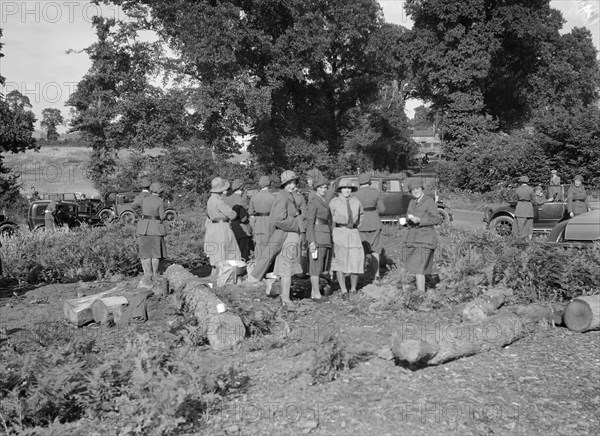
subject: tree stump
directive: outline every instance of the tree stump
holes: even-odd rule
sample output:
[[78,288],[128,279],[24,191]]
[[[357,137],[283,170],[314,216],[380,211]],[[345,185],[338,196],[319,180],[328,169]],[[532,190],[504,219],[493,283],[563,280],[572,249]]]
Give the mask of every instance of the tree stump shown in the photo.
[[512,289],[506,288],[490,288],[483,294],[466,304],[463,310],[463,321],[482,321],[497,310],[504,302],[506,297],[512,295]]
[[75,325],[79,327],[94,321],[94,317],[91,306],[95,301],[117,293],[122,293],[126,289],[124,284],[119,284],[113,288],[103,292],[96,294],[79,298],[66,300],[63,304],[63,313],[66,319]]
[[[91,308],[94,321],[98,323],[106,323],[111,317],[116,323],[121,313],[121,307],[128,305],[128,298],[121,296],[114,296],[96,300],[92,303]],[[117,314],[115,318],[115,313]]]
[[566,308],[563,316],[565,325],[571,330],[577,332],[583,332],[600,329],[600,295],[594,295],[592,296],[581,296],[574,299]]

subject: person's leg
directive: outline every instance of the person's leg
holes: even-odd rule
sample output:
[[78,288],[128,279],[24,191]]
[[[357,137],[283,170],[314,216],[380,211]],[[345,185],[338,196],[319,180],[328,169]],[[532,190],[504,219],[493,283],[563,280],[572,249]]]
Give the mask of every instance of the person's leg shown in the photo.
[[425,275],[423,274],[416,274],[416,278],[417,290],[419,292],[425,292]]
[[152,271],[152,275],[155,276],[159,275],[160,258],[152,258],[151,261]]
[[322,298],[319,288],[319,277],[318,275],[316,276],[310,276],[311,286],[311,298],[315,299],[319,299]]
[[348,291],[346,285],[346,281],[345,279],[346,277],[344,273],[340,271],[337,271],[336,273],[338,282],[340,286],[342,293],[347,293]]
[[350,292],[357,292],[358,274],[350,274],[350,278],[351,286]]
[[373,252],[372,255],[375,260],[376,266],[374,279],[377,280],[381,279],[380,278],[380,254],[377,252]]
[[151,276],[152,274],[152,259],[150,258],[143,258],[145,259],[141,259],[141,262],[144,276]]
[[281,279],[281,297],[283,304],[288,305],[293,304],[290,297],[291,287],[291,276],[282,276]]

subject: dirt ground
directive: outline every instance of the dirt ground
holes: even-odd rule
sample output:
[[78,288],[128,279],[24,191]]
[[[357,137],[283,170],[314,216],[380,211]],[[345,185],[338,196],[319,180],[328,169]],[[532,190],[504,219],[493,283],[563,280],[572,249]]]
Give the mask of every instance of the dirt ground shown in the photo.
[[[509,346],[435,366],[412,370],[378,356],[390,345],[392,334],[431,337],[447,326],[460,322],[461,306],[419,310],[395,303],[393,296],[383,304],[360,291],[348,301],[341,300],[335,291],[328,303],[316,304],[308,300],[299,300],[297,312],[281,312],[279,299],[267,297],[261,289],[231,286],[215,291],[231,310],[241,315],[251,326],[251,335],[234,349],[216,353],[207,345],[199,345],[198,352],[209,365],[234,367],[251,380],[246,388],[228,399],[218,412],[208,413],[191,434],[246,435],[313,434],[317,435],[386,434],[430,435],[435,434],[558,434],[563,435],[600,434],[600,332],[574,333],[562,327],[540,327],[539,331]],[[62,304],[65,299],[91,294],[114,287],[115,283],[96,282],[43,286],[16,296],[9,290],[0,294],[0,321],[7,334],[0,341],[0,347],[13,346],[20,354],[44,346],[61,330],[75,337],[93,336],[101,351],[121,346],[124,338],[139,331],[167,341],[175,337],[173,326],[182,319],[164,300],[151,302],[149,322],[124,329],[88,326],[77,330],[62,322]],[[269,333],[259,333],[257,319],[271,313],[273,322]],[[397,254],[398,241],[388,238],[385,249],[392,260]],[[338,370],[332,372],[325,364],[319,374],[319,365],[330,358],[338,358]],[[294,280],[296,295],[307,289],[308,280]],[[404,299],[406,290],[397,289],[397,300]],[[127,280],[133,286],[137,279]]]

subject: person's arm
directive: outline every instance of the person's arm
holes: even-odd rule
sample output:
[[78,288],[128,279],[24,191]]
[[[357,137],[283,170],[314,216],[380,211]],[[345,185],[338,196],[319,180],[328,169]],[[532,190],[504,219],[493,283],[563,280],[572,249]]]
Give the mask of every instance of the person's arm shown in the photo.
[[573,191],[572,187],[570,187],[567,193],[567,201],[566,199],[567,205],[567,210],[570,215],[573,216],[572,204],[573,196]]
[[165,213],[164,200],[161,199],[161,201],[158,208],[158,212],[160,220],[161,221],[163,221],[165,217]]
[[300,229],[296,217],[289,216],[287,212],[287,202],[285,198],[278,196],[275,201],[271,209],[270,218],[274,226],[274,227],[286,232],[299,232]]
[[378,214],[383,214],[381,213],[385,212],[385,206],[383,200],[383,195],[380,193],[379,192],[376,206],[376,210]]
[[440,225],[442,220],[439,214],[437,207],[432,199],[428,199],[427,201],[425,213],[421,219],[419,225],[421,227],[430,226]]
[[228,219],[232,220],[236,218],[237,217],[237,213],[228,205],[224,202],[220,202],[217,204],[219,204],[218,208],[219,212],[226,216]]
[[359,201],[358,204],[358,222],[356,223],[356,227],[358,227],[364,220],[364,207],[362,203],[362,202]]
[[139,195],[138,195],[132,204],[131,207],[133,211],[136,215],[141,215],[142,213],[142,204],[143,198]]
[[315,223],[317,215],[317,209],[315,201],[309,201],[307,209],[307,226],[306,224],[307,232],[307,242],[311,243],[312,242],[316,242],[315,227]]

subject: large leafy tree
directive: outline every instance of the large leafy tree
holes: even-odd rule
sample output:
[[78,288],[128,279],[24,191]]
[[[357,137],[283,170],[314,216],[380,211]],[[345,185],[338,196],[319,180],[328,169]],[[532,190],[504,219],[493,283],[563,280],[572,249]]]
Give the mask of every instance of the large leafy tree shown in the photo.
[[47,130],[47,141],[54,141],[58,139],[59,135],[57,131],[57,126],[64,124],[64,119],[62,115],[60,110],[55,108],[45,108],[42,112],[43,118],[41,122],[41,127]]

